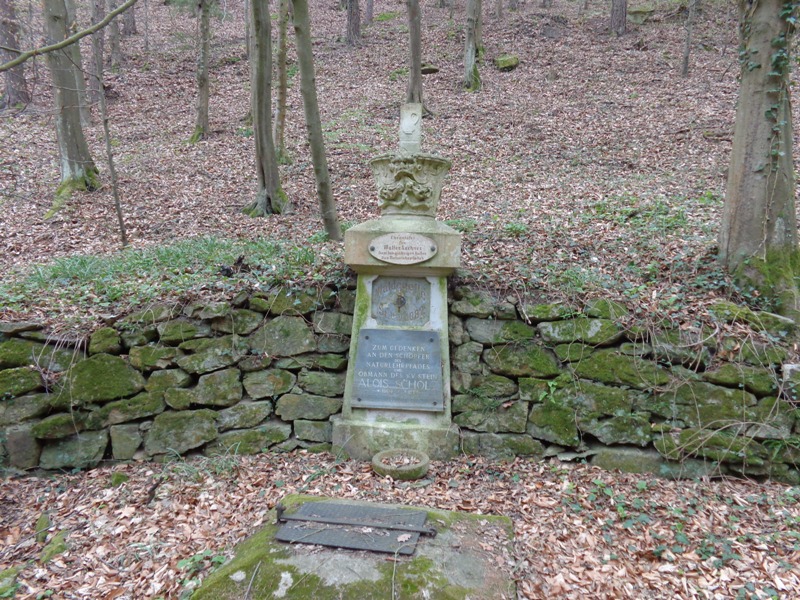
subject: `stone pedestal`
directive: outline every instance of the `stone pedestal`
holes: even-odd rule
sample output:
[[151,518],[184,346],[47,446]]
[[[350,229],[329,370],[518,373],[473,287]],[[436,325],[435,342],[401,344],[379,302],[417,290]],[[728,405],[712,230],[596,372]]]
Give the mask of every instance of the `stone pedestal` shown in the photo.
[[345,237],[345,260],[358,274],[357,293],[345,394],[342,415],[333,421],[333,446],[354,458],[368,460],[379,451],[395,448],[408,448],[423,451],[436,460],[456,455],[460,446],[458,432],[451,422],[447,292],[446,276],[460,265],[460,233],[434,219],[442,182],[451,164],[439,156],[403,153],[378,157],[372,163],[379,189],[381,218],[358,225],[347,231]]

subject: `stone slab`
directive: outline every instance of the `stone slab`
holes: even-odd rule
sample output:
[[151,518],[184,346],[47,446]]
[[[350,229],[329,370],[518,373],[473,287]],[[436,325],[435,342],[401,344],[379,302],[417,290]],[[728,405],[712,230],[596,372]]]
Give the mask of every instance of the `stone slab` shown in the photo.
[[[337,598],[395,598],[399,600],[421,599],[440,600],[455,598],[490,598],[494,600],[510,600],[517,597],[512,571],[514,563],[512,544],[513,526],[509,517],[480,515],[424,509],[428,518],[427,524],[438,530],[436,537],[421,536],[413,556],[394,556],[387,562],[385,554],[364,551],[316,547],[303,544],[288,544],[274,540],[277,529],[275,510],[268,517],[268,525],[238,546],[234,558],[209,576],[192,596],[193,600],[224,600],[248,597],[327,600]],[[288,495],[280,502],[289,511],[304,503],[332,499],[308,496]],[[353,504],[407,511],[412,507],[361,502]]]

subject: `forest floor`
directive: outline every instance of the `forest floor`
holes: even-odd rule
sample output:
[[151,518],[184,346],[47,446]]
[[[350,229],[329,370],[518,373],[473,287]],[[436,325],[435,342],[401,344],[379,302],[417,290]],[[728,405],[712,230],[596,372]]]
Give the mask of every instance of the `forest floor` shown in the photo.
[[[732,3],[707,2],[695,26],[688,78],[680,77],[685,14],[675,2],[657,1],[653,18],[618,39],[608,35],[606,3],[556,0],[550,9],[530,0],[498,19],[485,2],[483,89],[476,94],[462,91],[463,1],[457,1],[455,21],[433,0],[423,0],[423,54],[440,72],[423,77],[425,104],[434,114],[424,122],[424,149],[450,158],[454,165],[442,195],[439,217],[464,232],[461,278],[503,295],[575,302],[602,295],[625,302],[635,314],[694,328],[705,322],[708,304],[721,297],[740,299],[714,260],[732,136],[738,73],[736,10]],[[262,521],[282,495],[297,491],[511,516],[516,530],[514,566],[522,598],[800,598],[800,498],[796,489],[773,483],[726,480],[683,483],[604,472],[582,465],[517,461],[509,465],[470,458],[435,464],[424,484],[398,484],[372,474],[366,466],[321,455],[292,454],[210,461],[117,465],[77,474],[0,481],[0,569],[26,564],[18,578],[20,598],[178,598]],[[272,240],[313,251],[308,267],[291,273],[292,283],[342,276],[342,243],[324,240],[305,135],[297,71],[292,67],[287,142],[293,162],[281,167],[282,183],[295,208],[291,214],[251,220],[240,212],[254,197],[253,139],[246,120],[249,100],[242,4],[222,3],[214,25],[210,137],[196,144],[186,143],[194,128],[196,20],[179,7],[150,2],[148,8],[146,51],[144,7],[138,13],[139,34],[123,40],[125,63],[119,72],[107,74],[110,122],[128,234],[134,252],[195,239]],[[37,100],[21,113],[0,115],[0,320],[40,319],[57,328],[62,319],[76,318],[86,332],[102,313],[129,311],[134,300],[109,295],[102,277],[79,299],[67,275],[34,292],[23,283],[62,259],[119,255],[119,233],[103,155],[102,128],[98,120],[86,131],[105,183],[99,191],[76,194],[64,209],[45,221],[60,176],[46,70],[40,62],[31,75]],[[376,195],[368,160],[397,147],[398,115],[406,84],[407,34],[403,1],[375,0],[376,22],[365,28],[362,46],[352,49],[343,42],[345,15],[327,0],[311,3],[317,81],[333,187],[341,222],[351,224],[377,217]],[[46,564],[33,563],[43,545],[35,540],[35,519],[48,511],[54,533],[68,529],[68,551]],[[214,270],[191,295],[226,294],[253,281],[225,279]],[[494,69],[490,60],[502,53],[517,53],[521,66],[507,74]],[[112,471],[131,477],[119,487],[111,486]],[[275,265],[251,265],[266,277]]]

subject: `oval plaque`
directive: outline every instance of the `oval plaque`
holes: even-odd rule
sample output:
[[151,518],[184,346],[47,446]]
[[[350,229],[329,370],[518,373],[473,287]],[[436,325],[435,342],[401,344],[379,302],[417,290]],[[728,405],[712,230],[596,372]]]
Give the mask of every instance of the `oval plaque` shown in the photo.
[[403,233],[398,232],[383,235],[373,239],[369,245],[369,251],[372,256],[381,261],[393,264],[408,265],[423,262],[433,257],[437,251],[436,243],[431,239],[422,235],[413,233]]

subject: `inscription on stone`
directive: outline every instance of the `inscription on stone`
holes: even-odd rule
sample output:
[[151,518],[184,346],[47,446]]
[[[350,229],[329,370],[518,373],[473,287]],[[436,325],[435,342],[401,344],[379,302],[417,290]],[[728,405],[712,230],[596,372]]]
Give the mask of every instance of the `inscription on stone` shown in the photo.
[[353,408],[374,408],[436,412],[443,412],[443,382],[439,333],[431,331],[413,331],[374,329],[363,329],[359,332],[358,347],[356,355],[353,392]]
[[370,243],[368,248],[371,255],[379,260],[392,264],[407,265],[423,262],[433,257],[437,251],[436,243],[428,237],[414,233],[391,233],[374,238]]
[[371,312],[373,317],[379,325],[416,326],[424,326],[430,319],[431,283],[424,278],[392,277],[379,277],[373,282]]

